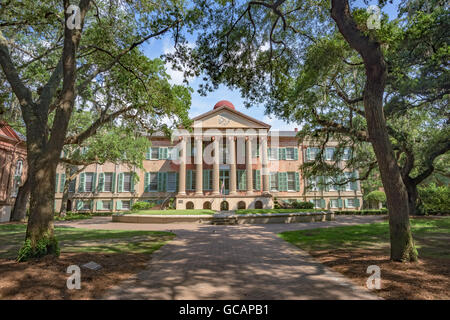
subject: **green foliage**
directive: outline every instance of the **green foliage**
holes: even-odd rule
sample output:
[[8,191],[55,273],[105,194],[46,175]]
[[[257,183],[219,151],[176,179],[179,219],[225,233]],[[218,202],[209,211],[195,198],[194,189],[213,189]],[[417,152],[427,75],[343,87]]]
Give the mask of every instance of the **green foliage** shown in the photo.
[[437,213],[446,214],[450,213],[450,185],[440,186],[432,183],[425,186],[418,187],[419,196],[421,203],[420,208],[423,213],[430,213],[428,214]]
[[297,209],[312,209],[314,208],[314,204],[310,202],[305,202],[299,201],[295,200],[297,201],[291,201],[290,204],[292,208]]
[[37,241],[34,247],[30,239],[26,239],[23,246],[19,251],[17,258],[17,262],[21,262],[36,258],[39,258],[49,254],[52,254],[56,256],[60,256],[60,249],[56,237],[51,237],[45,236]]
[[382,203],[386,202],[386,196],[385,192],[377,190],[376,190],[367,194],[364,198],[365,200],[370,201],[382,202]]
[[315,209],[284,209],[286,208],[280,209],[275,209],[277,208],[273,209],[240,209],[236,210],[236,214],[262,214],[283,213],[291,213],[310,212],[320,212],[325,210]]
[[151,203],[143,201],[139,201],[137,202],[133,203],[131,211],[146,210],[150,209],[151,208],[156,204],[152,203]]
[[335,211],[333,212],[337,215],[384,215],[388,213],[388,210],[385,208],[383,208],[379,210],[375,209],[359,210],[342,210]]

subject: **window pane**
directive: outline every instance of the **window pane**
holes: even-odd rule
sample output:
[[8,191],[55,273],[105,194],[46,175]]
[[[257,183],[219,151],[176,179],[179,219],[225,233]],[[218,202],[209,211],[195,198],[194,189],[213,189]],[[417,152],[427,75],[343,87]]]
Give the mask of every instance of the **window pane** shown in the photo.
[[157,147],[152,147],[151,150],[151,159],[158,159],[159,157],[159,148]]
[[293,172],[289,172],[287,173],[288,185],[288,191],[295,191],[295,173]]
[[286,148],[286,159],[289,160],[294,160],[294,153],[295,149],[293,148]]
[[102,203],[103,210],[110,210],[111,208],[111,201],[103,200]]
[[104,176],[104,191],[107,192],[111,192],[112,190],[112,173],[105,173]]
[[85,192],[92,192],[93,180],[93,173],[86,173],[85,176]]
[[149,188],[150,191],[157,191],[157,173],[150,173],[150,177]]
[[84,201],[83,204],[83,210],[90,210],[90,201]]
[[130,192],[131,188],[131,174],[129,173],[124,173],[123,178],[123,191],[128,192]]
[[122,201],[122,209],[125,210],[129,210],[130,208],[130,201]]
[[271,180],[271,187],[270,185],[271,190],[277,190],[278,181],[278,177],[277,173],[271,173],[271,177],[270,182]]

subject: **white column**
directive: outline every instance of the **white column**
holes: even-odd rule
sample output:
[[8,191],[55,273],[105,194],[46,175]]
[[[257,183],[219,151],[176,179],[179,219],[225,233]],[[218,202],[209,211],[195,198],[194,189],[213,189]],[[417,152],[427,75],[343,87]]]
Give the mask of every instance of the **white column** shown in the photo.
[[267,137],[262,137],[261,140],[262,148],[261,152],[262,152],[261,158],[262,162],[262,171],[261,171],[263,183],[263,192],[265,193],[269,192],[269,187],[270,189],[269,182],[268,162],[267,145]]
[[247,137],[246,144],[246,166],[247,186],[247,194],[252,194],[253,192],[253,185],[252,164],[252,139],[251,137]]
[[180,155],[180,161],[179,178],[178,195],[186,195],[186,141],[184,137],[180,142],[180,146],[181,150]]
[[196,152],[195,156],[196,172],[196,181],[195,194],[198,195],[203,195],[203,180],[202,176],[203,172],[203,155],[202,148],[203,138],[201,137],[195,137],[195,142]]
[[216,195],[220,194],[219,177],[219,137],[213,137],[214,156],[213,169],[213,190],[211,194]]
[[236,159],[236,151],[235,138],[234,136],[232,137],[228,137],[229,148],[230,170],[230,194],[236,194],[237,192],[237,186]]

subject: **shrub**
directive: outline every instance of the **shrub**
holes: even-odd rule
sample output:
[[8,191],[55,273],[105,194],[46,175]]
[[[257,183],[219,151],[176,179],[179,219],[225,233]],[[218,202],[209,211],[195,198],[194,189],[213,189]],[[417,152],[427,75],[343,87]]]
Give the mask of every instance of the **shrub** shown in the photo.
[[60,249],[57,241],[55,237],[50,237],[46,236],[39,240],[34,248],[31,245],[31,239],[26,239],[18,254],[17,261],[20,262],[26,261],[35,258],[39,258],[48,254],[52,254],[56,256],[60,256]]
[[131,209],[132,211],[145,210],[152,208],[154,205],[155,204],[143,201],[139,201],[133,204]]
[[355,210],[339,211],[335,211],[333,212],[337,215],[382,215],[387,214],[388,210],[385,208],[377,210],[373,209],[361,210]]
[[292,202],[290,204],[292,208],[297,209],[312,209],[314,208],[314,204],[310,202],[294,201],[290,201]]
[[371,201],[382,202],[382,203],[386,202],[386,196],[385,192],[377,190],[376,190],[369,193],[364,197],[366,199],[364,200]]
[[433,183],[429,184],[429,185],[418,188],[419,197],[421,202],[419,210],[426,214],[435,214],[440,213],[445,214],[450,212],[450,186],[437,186]]

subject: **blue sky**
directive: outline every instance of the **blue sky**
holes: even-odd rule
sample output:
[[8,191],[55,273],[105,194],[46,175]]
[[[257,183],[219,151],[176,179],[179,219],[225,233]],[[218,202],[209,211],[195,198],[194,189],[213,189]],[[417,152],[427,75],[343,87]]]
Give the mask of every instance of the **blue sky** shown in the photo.
[[[270,124],[274,130],[293,130],[297,127],[301,127],[297,124],[289,124],[272,116],[264,115],[264,106],[256,105],[248,109],[243,106],[243,100],[238,90],[231,90],[222,85],[218,89],[204,97],[200,95],[197,91],[199,84],[202,83],[201,77],[193,79],[189,79],[189,85],[195,90],[192,94],[192,102],[189,114],[193,117],[206,112],[212,109],[216,102],[223,100],[228,100],[233,103],[237,110],[247,114],[259,120]],[[145,55],[151,58],[155,58],[165,53],[172,52],[174,43],[169,35],[160,39],[150,41],[143,47]],[[182,73],[171,69],[170,65],[167,65],[167,72],[172,78],[171,82],[177,84],[182,84],[183,78]],[[398,0],[393,3],[386,5],[381,11],[388,14],[391,19],[396,17]],[[363,0],[358,0],[355,5],[359,7],[367,7],[372,4],[377,4],[377,0],[368,1],[367,6]]]

